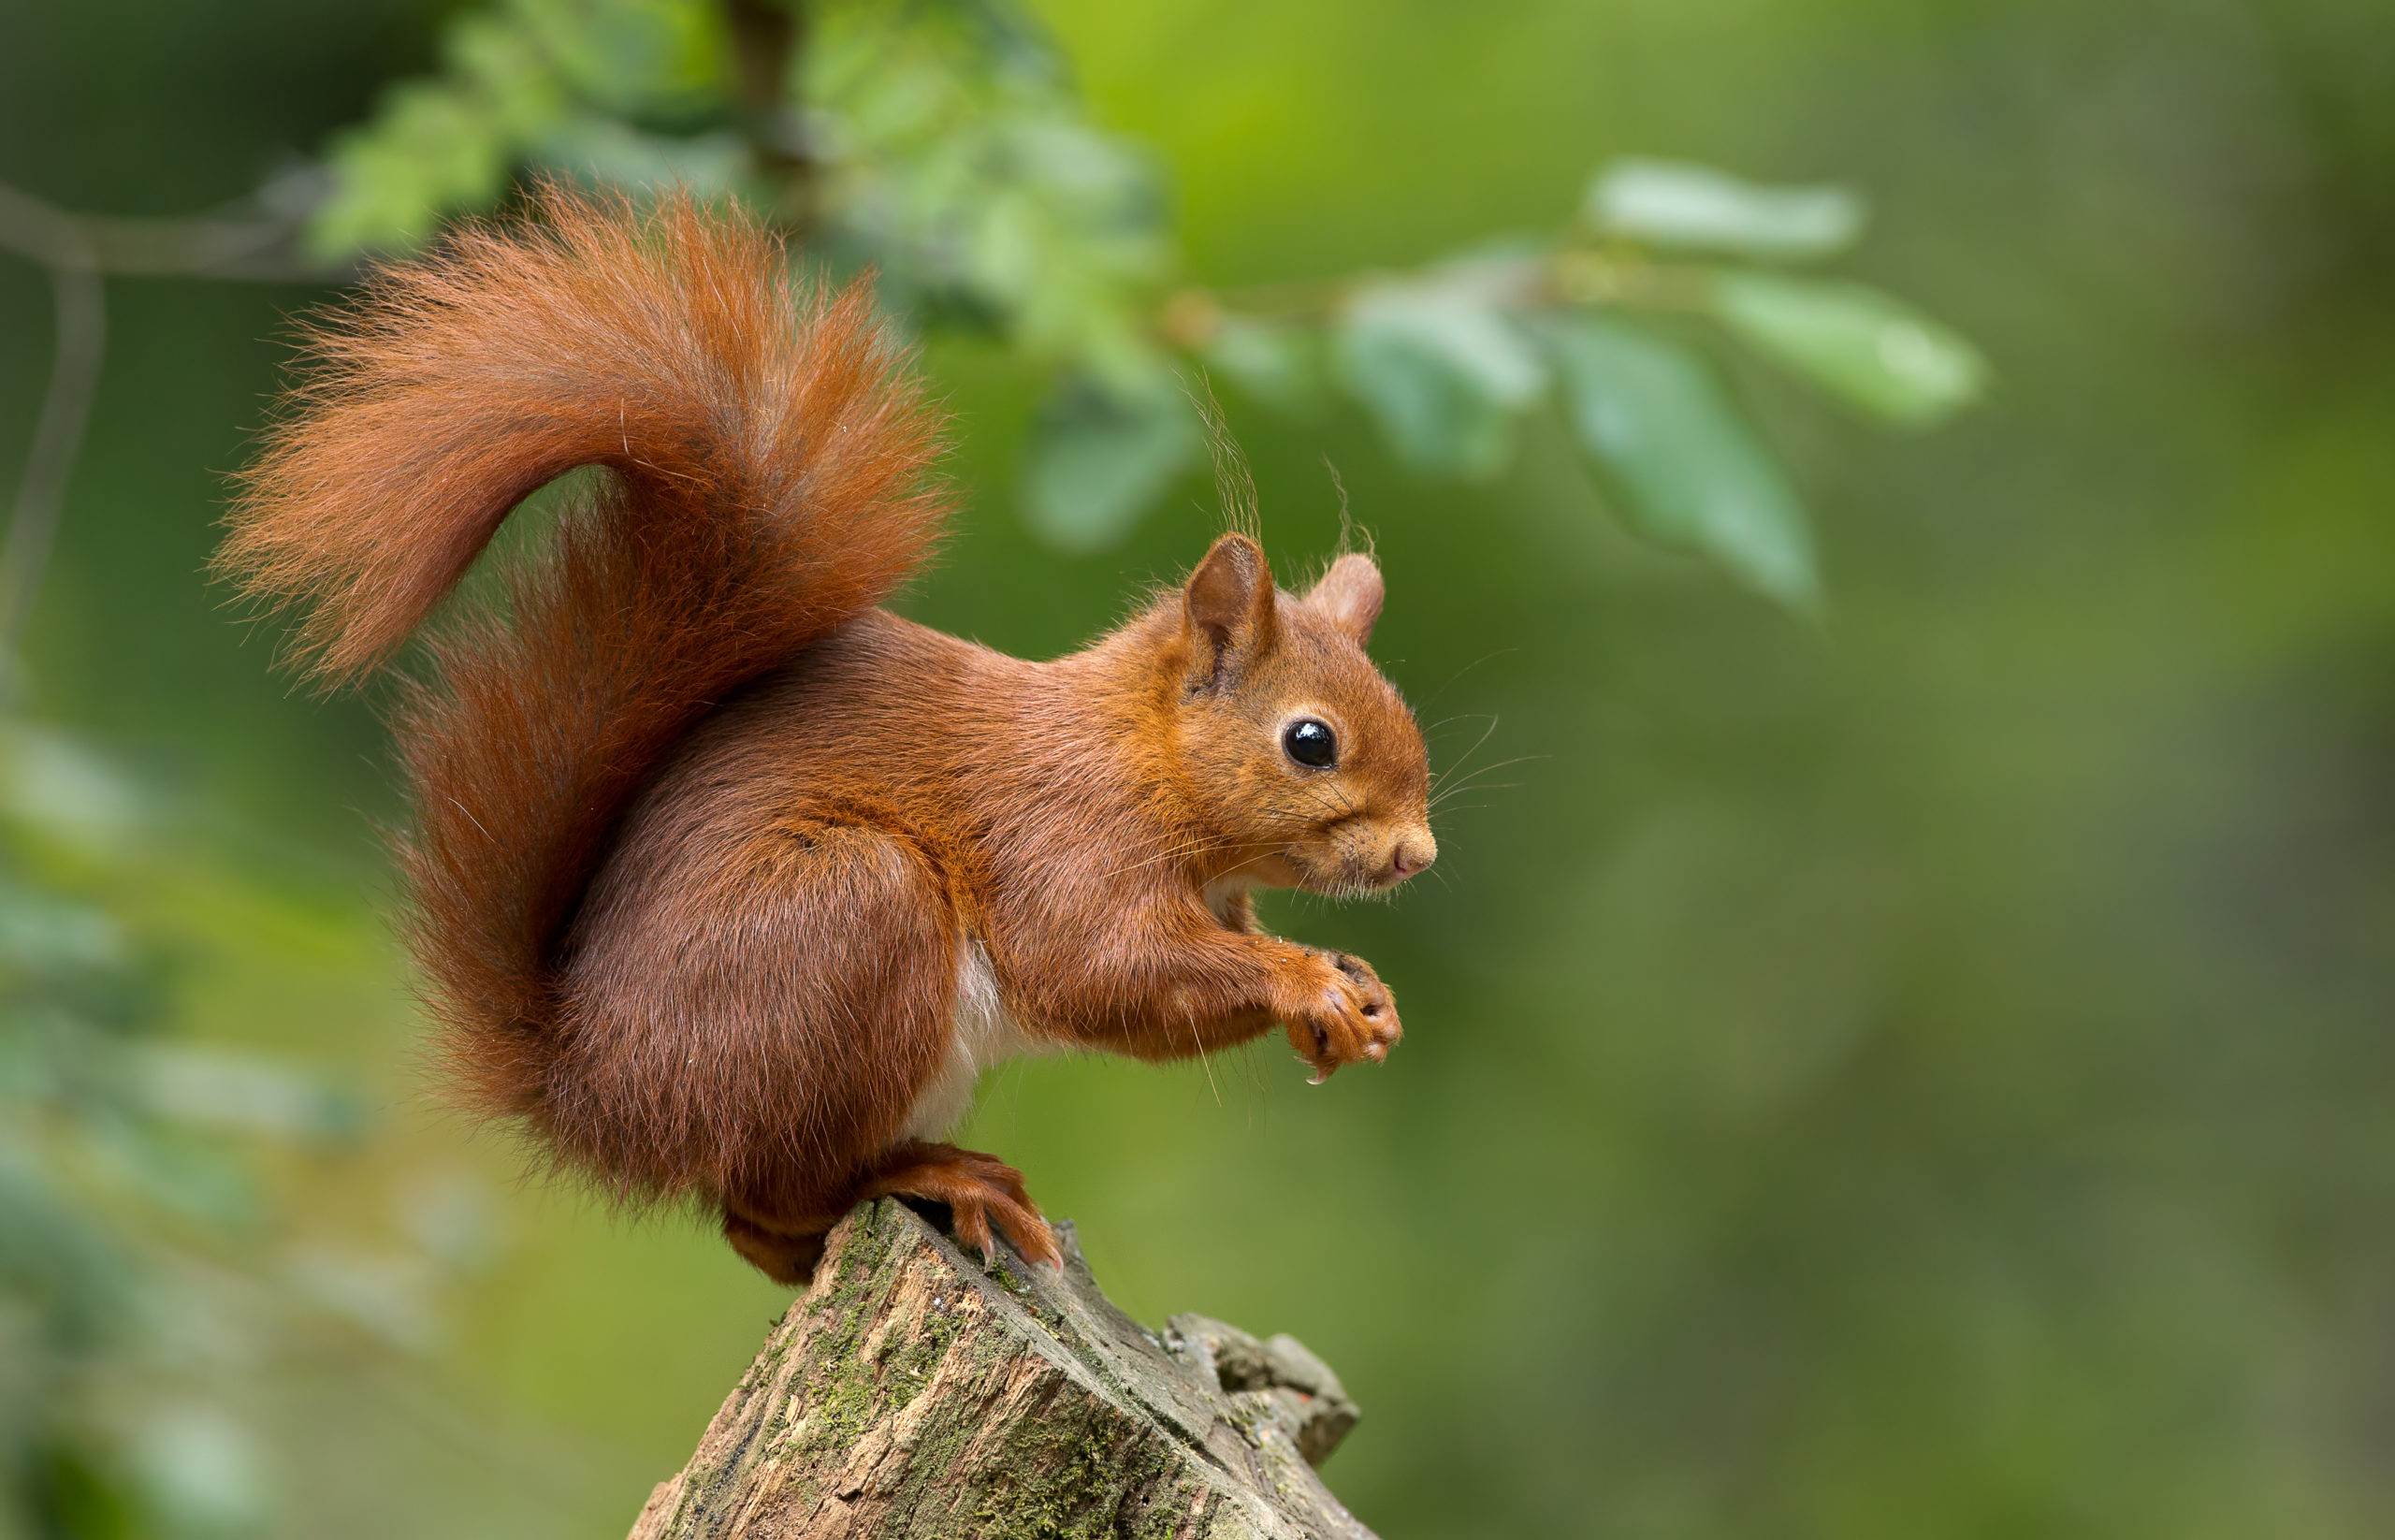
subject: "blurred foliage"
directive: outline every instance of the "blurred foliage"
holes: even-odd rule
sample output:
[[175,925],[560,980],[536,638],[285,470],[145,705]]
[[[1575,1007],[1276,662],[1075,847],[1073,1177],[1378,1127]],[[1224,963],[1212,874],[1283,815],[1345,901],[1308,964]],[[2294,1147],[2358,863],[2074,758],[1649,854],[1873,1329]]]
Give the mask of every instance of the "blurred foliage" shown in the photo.
[[131,850],[151,835],[144,801],[116,772],[55,735],[15,722],[0,741],[0,1230],[8,1240],[0,1283],[11,1382],[0,1395],[10,1534],[240,1532],[259,1518],[254,1443],[205,1383],[244,1354],[204,1284],[222,1258],[191,1249],[191,1238],[227,1239],[255,1226],[256,1195],[245,1170],[209,1126],[225,1122],[297,1137],[333,1132],[342,1120],[328,1098],[280,1068],[159,1041],[169,944],[107,902],[158,872]]
[[[1336,460],[1391,582],[1375,649],[1421,709],[1448,786],[1511,760],[1443,805],[1438,877],[1390,907],[1278,906],[1277,925],[1372,956],[1407,1001],[1408,1042],[1380,1071],[1310,1089],[1276,1048],[1186,1069],[1041,1060],[997,1076],[967,1137],[1019,1162],[1050,1212],[1074,1217],[1109,1289],[1149,1321],[1187,1307],[1308,1341],[1366,1408],[1329,1480],[1385,1535],[2367,1537],[2395,1525],[2384,1433],[2395,1407],[2395,534],[2394,19],[2371,0],[1530,1],[1486,7],[1043,1],[1036,14],[1075,65],[1067,115],[1172,191],[1177,254],[1118,290],[1165,357],[1203,360],[1255,464],[1271,550],[1291,567],[1339,537]],[[198,1220],[77,1156],[71,1117],[12,1089],[2,1116],[135,1292],[181,1296],[161,1249],[256,1278],[257,1373],[141,1347],[142,1315],[96,1312],[108,1334],[53,1340],[37,1286],[8,1271],[6,1425],[54,1514],[153,1528],[158,1441],[103,1384],[222,1431],[165,1438],[204,1479],[247,1469],[264,1533],[619,1535],[651,1481],[676,1468],[780,1301],[700,1226],[620,1223],[422,1113],[399,965],[376,930],[370,822],[395,814],[380,731],[360,705],[296,703],[193,576],[283,354],[265,340],[323,290],[111,279],[112,356],[27,654],[32,708],[189,786],[178,820],[221,806],[327,859],[300,872],[152,824],[107,867],[33,813],[10,869],[44,909],[108,917],[122,1017],[79,1028],[116,1065],[193,1049],[354,1088],[368,1115],[340,1140],[191,1127],[115,1077],[92,1093],[248,1194],[247,1219]],[[85,1],[0,20],[0,175],[71,208],[171,216],[242,195],[423,81],[454,85],[457,23],[518,13],[419,0]],[[1059,416],[1135,435],[1148,421],[1021,344],[1009,309],[946,278],[904,301],[959,425],[960,530],[909,612],[1030,656],[1074,646],[1201,549],[1213,519],[1191,473],[1104,554],[1058,555],[1011,512]],[[1564,257],[1706,279],[1663,306],[1571,303],[1427,325],[1466,374],[1453,455],[1499,453],[1489,479],[1421,477],[1382,451],[1401,391],[1345,412],[1349,310],[1382,282],[1468,286],[1530,254],[1560,282]],[[1799,624],[1600,516],[1583,435],[1617,445],[1601,468],[1621,515],[1679,530],[1803,493],[1835,603]],[[1793,370],[1842,400],[1938,400],[1978,372],[1926,323],[1836,285],[1852,277],[1921,300],[1986,343],[2004,385],[1944,433],[1853,439],[1782,385]],[[36,269],[1,269],[0,423],[36,419],[51,299]],[[718,140],[732,177],[767,176],[748,107],[616,114],[663,145]],[[1675,393],[1735,402],[1755,454],[1645,410]],[[936,80],[965,79],[942,50],[968,12],[899,7]],[[795,67],[824,71],[874,18],[826,13]],[[1618,159],[1586,194],[1592,161],[1655,153],[1753,171],[1769,188]],[[835,234],[841,160],[819,149],[813,195]],[[1487,235],[1549,225],[1579,198],[1571,230],[1523,248]],[[1879,220],[1844,194],[1786,194],[1831,175],[1873,192]],[[483,1193],[482,1242],[441,1253]],[[1710,503],[1675,479],[1695,473],[1740,489]],[[815,123],[840,91],[789,91]]]
[[1965,340],[1881,291],[1748,266],[1820,261],[1848,250],[1864,231],[1862,200],[1843,188],[1760,188],[1698,167],[1624,160],[1590,182],[1580,217],[1560,232],[1402,272],[1219,292],[1189,285],[1151,157],[1088,122],[1054,43],[1027,12],[998,0],[805,4],[798,0],[502,0],[460,11],[443,32],[442,71],[392,88],[370,123],[341,137],[309,236],[326,256],[421,245],[448,215],[493,208],[522,175],[559,176],[640,191],[670,183],[736,195],[780,213],[811,261],[879,274],[885,304],[915,325],[983,327],[1020,349],[1053,380],[1021,488],[1033,529],[1067,551],[1110,547],[1202,454],[1203,428],[1180,360],[1191,359],[1277,410],[1299,410],[1334,385],[1362,402],[1403,463],[1446,476],[1487,480],[1513,462],[1517,419],[1560,385],[1580,443],[1642,533],[1706,555],[1762,591],[1802,607],[1817,597],[1813,539],[1796,489],[1695,344],[1631,312],[1698,318],[1880,421],[1912,428],[1939,421],[1979,395],[1986,365]]
[[[443,1506],[417,1499],[367,1526],[341,1525],[302,1472],[314,1460],[341,1461],[362,1475],[400,1448],[426,1464],[423,1433],[407,1426],[430,1392],[416,1358],[434,1338],[446,1287],[490,1260],[488,1199],[469,1179],[421,1170],[388,1224],[337,1227],[293,1217],[296,1169],[358,1161],[368,1136],[359,1101],[284,1056],[194,1040],[183,1004],[195,973],[223,974],[226,957],[249,954],[272,970],[304,971],[312,952],[355,951],[355,920],[329,924],[255,879],[180,800],[58,732],[16,719],[0,728],[0,1535],[34,1537],[225,1536],[277,1533],[410,1533]],[[326,1398],[344,1391],[386,1399],[336,1421],[314,1421]],[[486,1429],[497,1446],[540,1460],[523,1442]],[[474,1420],[442,1407],[443,1423]]]

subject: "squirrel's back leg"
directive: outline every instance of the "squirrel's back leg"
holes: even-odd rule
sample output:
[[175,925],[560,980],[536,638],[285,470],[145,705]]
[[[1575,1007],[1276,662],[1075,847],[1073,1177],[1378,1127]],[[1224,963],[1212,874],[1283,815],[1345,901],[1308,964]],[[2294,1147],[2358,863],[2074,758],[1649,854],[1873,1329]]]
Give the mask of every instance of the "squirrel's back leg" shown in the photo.
[[586,898],[560,977],[563,1008],[543,1121],[565,1155],[615,1186],[660,1194],[694,1193],[724,1208],[727,1238],[757,1266],[780,1279],[804,1279],[825,1231],[906,1140],[908,1113],[938,1075],[953,1031],[961,932],[943,871],[911,839],[874,824],[846,819],[789,816],[657,821],[634,832]]
[[824,1235],[857,1200],[894,1193],[947,1204],[960,1239],[988,1254],[994,1228],[1029,1259],[1054,1263],[1056,1245],[1015,1171],[994,1157],[923,1140],[917,1126],[940,1087],[967,981],[962,927],[938,864],[904,834],[850,818],[787,814],[755,820],[738,835],[707,821],[662,819],[637,833],[588,897],[563,979],[569,1010],[552,1075],[551,1130],[570,1155],[607,1177],[656,1191],[696,1191],[721,1206],[726,1241],[777,1282],[805,1284],[820,1256]]

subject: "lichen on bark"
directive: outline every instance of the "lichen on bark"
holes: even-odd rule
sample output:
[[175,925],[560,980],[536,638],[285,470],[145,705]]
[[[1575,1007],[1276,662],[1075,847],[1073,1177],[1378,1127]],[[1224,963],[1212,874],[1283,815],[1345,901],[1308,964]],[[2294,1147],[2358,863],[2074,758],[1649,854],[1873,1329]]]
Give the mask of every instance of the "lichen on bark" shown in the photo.
[[706,1431],[688,1467],[651,1494],[631,1540],[1372,1540],[1313,1470],[1356,1422],[1356,1409],[1330,1371],[1291,1337],[1264,1341],[1205,1317],[1183,1315],[1153,1333],[1114,1307],[1096,1286],[1067,1224],[1057,1227],[1067,1261],[1061,1274],[1028,1266],[1009,1250],[985,1268],[903,1202],[889,1198],[858,1208],[833,1234],[810,1288],[793,1303]]

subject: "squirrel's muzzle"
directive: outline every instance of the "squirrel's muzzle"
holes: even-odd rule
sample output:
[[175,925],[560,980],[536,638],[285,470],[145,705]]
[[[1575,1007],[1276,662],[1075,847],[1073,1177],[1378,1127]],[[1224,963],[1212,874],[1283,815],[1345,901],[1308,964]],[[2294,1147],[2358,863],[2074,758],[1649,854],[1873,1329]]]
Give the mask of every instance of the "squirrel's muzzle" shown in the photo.
[[1378,886],[1392,886],[1417,875],[1434,863],[1437,855],[1436,842],[1426,827],[1402,832],[1393,843],[1377,881]]

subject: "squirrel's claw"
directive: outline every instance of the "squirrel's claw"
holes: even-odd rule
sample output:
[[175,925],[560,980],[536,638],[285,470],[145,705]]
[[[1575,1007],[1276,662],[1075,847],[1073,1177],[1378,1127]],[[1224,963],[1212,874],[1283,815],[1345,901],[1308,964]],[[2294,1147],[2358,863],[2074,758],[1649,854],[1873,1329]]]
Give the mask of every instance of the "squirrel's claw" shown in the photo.
[[985,1264],[994,1266],[999,1234],[1027,1261],[1061,1270],[1064,1259],[1052,1231],[1026,1193],[1021,1172],[990,1155],[938,1143],[918,1143],[904,1147],[861,1194],[864,1197],[896,1194],[927,1199],[949,1206],[958,1242],[980,1253]]
[[1357,1062],[1385,1063],[1389,1049],[1401,1038],[1401,1029],[1391,994],[1367,963],[1345,953],[1325,952],[1315,954],[1328,976],[1316,975],[1312,996],[1294,1006],[1284,1021],[1300,1061],[1312,1068],[1309,1084],[1323,1084],[1340,1067]]

